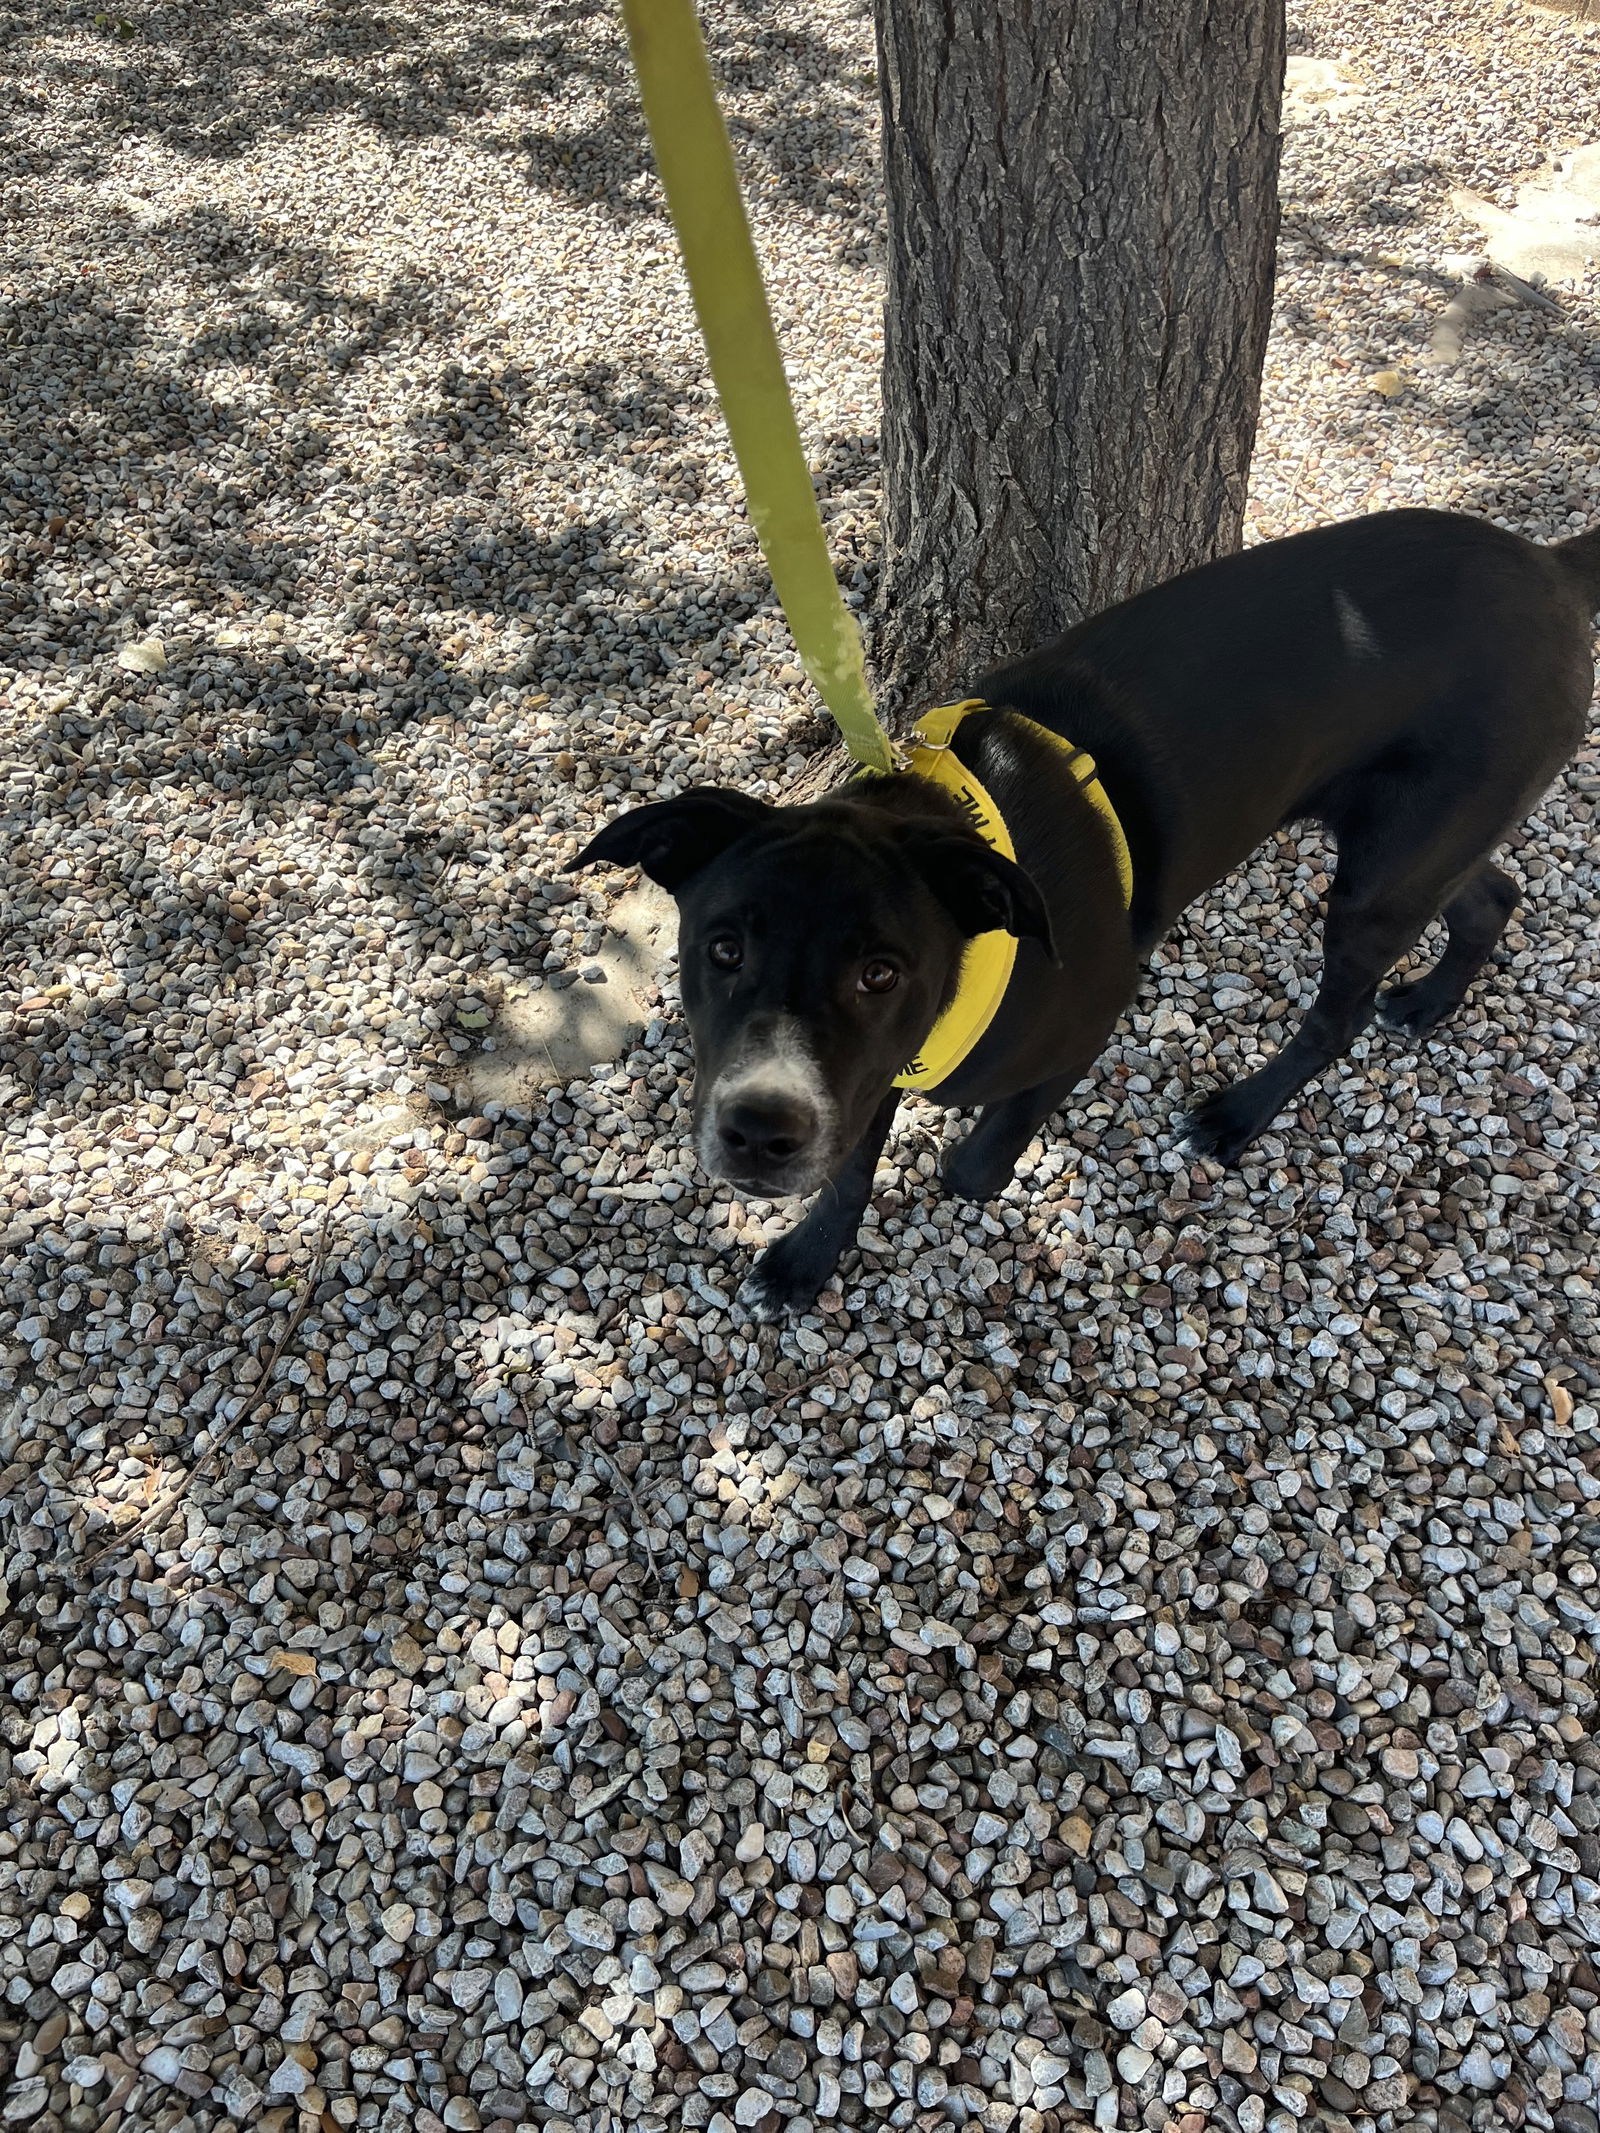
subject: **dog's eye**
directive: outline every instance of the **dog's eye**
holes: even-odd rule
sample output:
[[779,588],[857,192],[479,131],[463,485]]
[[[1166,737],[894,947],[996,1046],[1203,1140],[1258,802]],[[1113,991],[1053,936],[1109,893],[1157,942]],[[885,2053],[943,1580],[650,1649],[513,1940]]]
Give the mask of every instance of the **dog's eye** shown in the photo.
[[895,987],[899,978],[899,972],[893,964],[885,960],[879,959],[867,964],[861,974],[859,982],[861,990],[871,993],[885,993]]
[[709,943],[707,952],[711,962],[720,969],[727,971],[736,971],[741,967],[744,958],[742,945],[737,938],[730,936],[718,936]]

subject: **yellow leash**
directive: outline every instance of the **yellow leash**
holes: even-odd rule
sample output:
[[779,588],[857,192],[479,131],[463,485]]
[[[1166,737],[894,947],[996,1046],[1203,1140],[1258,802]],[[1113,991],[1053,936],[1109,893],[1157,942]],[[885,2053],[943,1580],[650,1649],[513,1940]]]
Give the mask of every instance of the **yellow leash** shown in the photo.
[[802,662],[858,762],[884,772],[897,768],[896,750],[875,714],[866,682],[860,630],[842,599],[832,567],[728,142],[692,0],[622,0],[650,134],[757,536]]

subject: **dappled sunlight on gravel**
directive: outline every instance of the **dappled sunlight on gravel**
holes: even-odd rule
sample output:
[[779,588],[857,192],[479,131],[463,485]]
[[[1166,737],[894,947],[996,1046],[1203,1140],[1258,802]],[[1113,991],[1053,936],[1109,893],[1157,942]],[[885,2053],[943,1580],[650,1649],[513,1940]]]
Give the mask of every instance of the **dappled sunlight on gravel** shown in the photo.
[[[618,806],[704,778],[779,797],[816,760],[817,724],[745,525],[608,6],[59,9],[24,0],[7,17],[0,757],[0,2045],[6,2126],[99,2133],[922,2127],[1599,2132],[1600,1757],[1591,1742],[1599,1633],[1597,750],[1586,748],[1507,859],[1526,901],[1465,1009],[1419,1053],[1372,1034],[1227,1176],[1174,1151],[1175,1112],[1279,1043],[1314,988],[1324,846],[1284,835],[1199,906],[1157,954],[1128,1025],[1002,1201],[979,1213],[938,1197],[942,1114],[911,1105],[842,1281],[801,1324],[758,1336],[730,1302],[748,1257],[791,1211],[730,1203],[689,1156],[686,1045],[668,973],[635,1048],[524,1112],[463,1110],[463,1070],[528,994],[596,983],[613,887],[561,869]],[[1502,0],[1426,0],[1398,13],[1321,0],[1295,10],[1296,47],[1360,85],[1290,131],[1282,278],[1252,505],[1251,537],[1413,500],[1483,511],[1542,538],[1600,520],[1599,282],[1480,317],[1454,369],[1427,367],[1432,332],[1479,240],[1448,205],[1455,187],[1494,199],[1596,126],[1600,34]],[[774,11],[713,0],[707,15],[833,547],[853,602],[869,607],[876,565],[877,201],[870,23],[856,0]]]

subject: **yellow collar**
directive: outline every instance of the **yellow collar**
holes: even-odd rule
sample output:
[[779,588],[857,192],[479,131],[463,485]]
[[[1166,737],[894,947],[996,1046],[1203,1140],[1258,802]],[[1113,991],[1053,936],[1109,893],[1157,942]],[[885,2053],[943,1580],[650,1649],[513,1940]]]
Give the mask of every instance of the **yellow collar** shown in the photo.
[[[1013,972],[1018,942],[1008,932],[992,931],[973,938],[965,949],[957,991],[916,1056],[895,1079],[895,1087],[924,1090],[936,1089],[965,1060],[989,1028],[1003,1000]],[[958,758],[952,744],[959,725],[973,712],[991,708],[980,699],[970,699],[929,711],[916,727],[906,768],[938,784],[954,796],[971,824],[990,846],[1014,861],[1015,851],[1004,820],[984,786]],[[1066,754],[1079,788],[1106,825],[1117,867],[1125,906],[1131,902],[1132,868],[1123,828],[1105,793],[1092,758],[1040,724],[1008,711]]]

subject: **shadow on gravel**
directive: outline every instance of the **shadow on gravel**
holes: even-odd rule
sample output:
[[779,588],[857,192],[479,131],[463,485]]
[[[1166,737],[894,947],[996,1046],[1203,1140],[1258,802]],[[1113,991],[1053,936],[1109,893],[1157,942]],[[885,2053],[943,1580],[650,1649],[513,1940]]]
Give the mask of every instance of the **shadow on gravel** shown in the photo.
[[[520,1611],[546,1590],[583,1589],[597,1528],[630,1557],[607,1573],[614,1600],[648,1585],[652,1565],[628,1491],[643,1447],[612,1438],[603,1473],[558,1424],[476,1405],[480,1346],[517,1283],[492,1243],[494,1214],[463,1177],[465,1162],[434,1154],[427,1179],[402,1169],[354,1181],[358,1192],[334,1215],[275,1196],[227,1194],[214,1217],[175,1223],[134,1202],[63,1223],[17,1212],[0,1217],[0,1268],[49,1300],[49,1358],[5,1392],[0,1422],[31,1411],[32,1423],[0,1453],[0,1487],[10,1548],[8,1605],[0,1616],[0,1809],[10,1830],[73,1809],[67,1787],[101,1781],[145,1725],[123,1687],[149,1679],[148,1609],[171,1605],[189,1619],[234,1616],[263,1576],[280,1588],[283,1645],[311,1626],[325,1678],[270,1666],[257,1670],[255,1744],[290,1743],[229,1807],[229,1835],[242,1854],[286,1886],[309,1855],[290,1840],[304,1772],[294,1757],[331,1751],[342,1714],[362,1708],[363,1689],[344,1686],[338,1652],[369,1658],[368,1622],[393,1639],[419,1614],[419,1566],[429,1579],[470,1552],[495,1554],[507,1601]],[[467,1543],[447,1498],[462,1470],[493,1473],[500,1450],[521,1438],[542,1490],[528,1516],[487,1521],[487,1535]],[[205,1740],[216,1680],[164,1672],[154,1726],[161,1742]],[[60,1687],[85,1704],[92,1736],[44,1771],[13,1770],[10,1751],[27,1752]],[[565,1313],[593,1329],[618,1307],[549,1286],[531,1307],[536,1318]],[[570,1729],[596,1768],[624,1756],[615,1738],[588,1721]],[[331,1633],[324,1606],[362,1612],[347,1634]],[[432,1680],[413,1713],[425,1716],[449,1678]],[[436,1236],[443,1270],[416,1281]],[[540,1709],[530,1698],[527,1732],[540,1745]]]
[[[0,1678],[17,1693],[0,1734],[28,1753],[38,1716],[91,1697],[97,1761],[108,1762],[152,1724],[163,1742],[213,1733],[216,1701],[245,1688],[260,1770],[222,1796],[240,1855],[288,1882],[310,1855],[293,1808],[325,1756],[364,1775],[351,1722],[384,1703],[345,1678],[414,1638],[416,1689],[401,1684],[381,1714],[386,1742],[460,1699],[460,1641],[441,1651],[422,1625],[440,1572],[487,1569],[512,1614],[548,1591],[582,1591],[594,1572],[633,1600],[651,1641],[672,1627],[649,1539],[661,1499],[631,1492],[645,1450],[632,1412],[547,1413],[531,1398],[496,1404],[505,1312],[548,1334],[565,1313],[593,1340],[631,1323],[608,1289],[615,1241],[590,1208],[567,1216],[573,1289],[505,1259],[493,1209],[461,1181],[462,1151],[433,1151],[419,1173],[376,1176],[334,1217],[257,1202],[262,1229],[230,1225],[226,1258],[204,1231],[120,1213],[63,1226],[35,1216],[7,1239],[52,1314],[51,1395],[73,1419],[76,1466],[30,1455],[4,1475],[18,1512],[10,1607],[0,1627]],[[1108,1632],[1125,1614],[1120,1576],[1098,1576],[1105,1474],[1087,1443],[1047,1477],[1028,1467],[1002,1495],[970,1448],[913,1436],[895,1463],[949,1493],[940,1519],[892,1566],[882,1508],[859,1517],[848,1477],[835,1492],[843,1530],[791,1554],[797,1585],[812,1607],[837,1594],[844,1550],[885,1577],[911,1618],[904,1636],[864,1611],[858,1643],[875,1663],[837,1673],[821,1639],[790,1670],[785,1719],[797,1741],[848,1707],[865,1717],[871,1770],[853,1763],[852,1830],[867,1833],[898,1786],[953,1785],[992,1757],[994,1716],[1021,1690],[1033,1707],[1042,1775],[1091,1779],[1115,1802],[1139,1792],[1103,1748],[1133,1681]],[[1228,1721],[1237,1750],[1225,1798],[1301,1797],[1367,1750],[1363,1683],[1323,1694],[1307,1724],[1283,1724],[1283,1667],[1295,1665],[1309,1581],[1344,1559],[1316,1504],[1301,1498],[1281,1524],[1282,1548],[1245,1555],[1232,1543],[1298,1416],[1279,1398],[1227,1409],[1234,1470],[1172,1474],[1202,1535],[1165,1559],[1148,1591],[1179,1632],[1151,1717],[1172,1739],[1213,1650],[1238,1655]],[[1559,1677],[1537,1629],[1472,1608],[1425,1648],[1390,1625],[1433,1622],[1437,1582],[1417,1523],[1383,1557],[1363,1623],[1334,1595],[1333,1646],[1425,1695],[1424,1712],[1468,1715],[1462,1726],[1553,1723]],[[703,1437],[657,1483],[693,1492],[704,1519],[696,1579],[764,1536],[786,1479],[762,1439],[711,1461]],[[645,1725],[624,1708],[536,1706],[527,1697],[528,1752],[585,1772],[640,1771]],[[140,1639],[153,1604],[227,1619],[246,1604],[273,1606],[272,1635],[201,1678],[183,1641]],[[1360,1523],[1393,1491],[1413,1496],[1440,1480],[1394,1430],[1352,1510]],[[476,1473],[487,1492],[513,1442],[530,1491],[526,1510],[461,1520],[461,1482]],[[814,1410],[787,1448],[850,1477],[853,1441]],[[739,1749],[739,1710],[723,1698],[687,1747],[688,1771]],[[82,1767],[71,1757],[11,1780],[12,1811],[60,1798]],[[813,1382],[803,1358],[767,1364],[772,1425]],[[1492,1403],[1449,1402],[1433,1439],[1474,1447]],[[1160,1828],[1187,1847],[1204,1834],[1205,1819],[1169,1784]],[[1055,1841],[1021,1893],[1076,1886],[1072,1855]],[[715,1395],[720,1367],[690,1342],[661,1361]],[[1116,1456],[1131,1472],[1155,1415],[1121,1413]],[[1089,1660],[1040,1608],[1065,1585]],[[1514,1443],[1477,1462],[1491,1489],[1514,1471]],[[718,1256],[678,1241],[672,1248],[715,1280]],[[149,1313],[95,1307],[96,1285]],[[1415,1210],[1396,1211],[1396,1236],[1428,1228]],[[181,1820],[152,1841],[182,1848],[189,1837]],[[918,1619],[954,1633],[930,1651]],[[904,1700],[900,1726],[889,1725],[884,1691]],[[1168,1915],[1187,1916],[1200,1891],[1189,1886]],[[655,1797],[695,1785],[668,1771]],[[1062,1982],[1089,1986],[1067,1952]],[[321,1664],[283,1664],[280,1647]],[[171,1882],[158,1903],[189,1901]]]
[[[1562,288],[1549,291],[1558,312],[1511,305],[1479,315],[1466,336],[1462,361],[1447,370],[1427,367],[1431,336],[1462,281],[1427,265],[1382,257],[1380,231],[1364,227],[1354,243],[1338,243],[1318,217],[1304,211],[1285,216],[1285,231],[1328,261],[1359,268],[1378,282],[1341,286],[1336,322],[1306,300],[1280,293],[1273,331],[1280,343],[1334,349],[1348,380],[1346,403],[1329,414],[1326,437],[1374,463],[1374,487],[1380,486],[1380,464],[1420,456],[1429,476],[1429,505],[1552,528],[1538,539],[1580,530],[1565,520],[1576,513],[1584,525],[1600,523],[1600,495],[1585,480],[1597,346],[1591,295]],[[1404,389],[1387,399],[1368,383],[1369,374],[1397,369]],[[1306,524],[1323,516],[1306,494]],[[1419,456],[1417,430],[1427,438]]]
[[[394,735],[436,719],[450,729],[474,699],[506,688],[587,692],[736,663],[725,634],[763,604],[754,550],[734,568],[682,566],[640,552],[631,518],[570,516],[557,480],[543,524],[532,524],[500,499],[525,489],[532,433],[523,413],[560,411],[566,458],[635,469],[641,505],[697,503],[707,476],[702,444],[679,414],[703,388],[665,373],[606,364],[534,382],[512,367],[439,361],[434,395],[391,432],[392,509],[385,511],[385,471],[362,468],[363,515],[327,511],[350,476],[344,428],[365,421],[361,375],[417,327],[408,289],[375,299],[350,290],[316,242],[291,243],[211,209],[172,224],[199,281],[227,288],[228,330],[184,341],[134,302],[43,266],[0,313],[17,408],[40,410],[48,464],[19,449],[0,488],[0,618],[13,658],[48,645],[72,693],[18,741],[37,775],[0,854],[10,970],[32,972],[21,998],[51,993],[68,961],[87,953],[118,970],[122,1002],[44,999],[0,1041],[0,1061],[37,1112],[95,1115],[182,1080],[184,1045],[145,1041],[134,1001],[162,994],[175,960],[206,972],[198,1019],[245,1083],[258,1067],[252,1029],[277,964],[316,951],[316,885],[278,875],[263,899],[251,855],[317,810],[315,835],[359,850],[364,892],[382,901],[397,944],[417,937],[417,961],[464,945],[481,855],[459,846],[379,766]],[[481,816],[506,825],[535,807],[566,744],[524,730],[472,753]],[[477,945],[492,959],[542,957],[545,940],[516,910],[495,907]],[[184,868],[151,857],[138,807],[158,792],[171,820],[193,824]],[[61,847],[90,822],[102,847],[97,880],[50,885]],[[864,479],[871,440],[828,440],[824,494]],[[306,622],[296,581],[328,577],[330,553],[347,605]],[[155,676],[123,670],[116,654],[157,630],[168,664]],[[463,673],[461,628],[496,624],[499,652]],[[610,738],[587,758],[601,777],[637,768],[626,748]],[[594,620],[629,615],[624,652],[595,646]],[[78,1067],[103,1042],[112,1072],[84,1090]],[[280,401],[297,411],[286,442]],[[155,620],[179,596],[188,613]]]
[[[108,140],[148,137],[187,157],[225,159],[340,119],[398,143],[450,136],[518,161],[531,185],[625,220],[660,211],[640,183],[651,165],[619,11],[605,0],[541,0],[499,7],[489,21],[437,1],[400,14],[363,0],[329,0],[317,8],[264,4],[198,23],[194,11],[132,1],[67,17],[48,0],[27,0],[0,11],[0,44],[68,98],[75,121],[70,140],[43,145],[36,118],[49,104],[31,88],[16,91],[0,124],[0,142],[24,174],[94,178],[109,167]],[[857,173],[876,127],[876,82],[857,56],[805,25],[774,26],[766,6],[747,0],[741,27],[710,26],[713,65],[740,107],[730,118],[736,147],[770,185],[807,213],[858,223],[877,212]],[[851,257],[866,256],[863,238],[846,245]]]
[[[30,973],[19,999],[47,995],[0,1043],[0,1058],[37,1116],[110,1113],[183,1077],[183,1047],[151,1040],[131,1002],[163,995],[176,941],[206,976],[203,1020],[246,1086],[259,1066],[252,1030],[281,960],[315,944],[315,889],[280,878],[272,900],[256,896],[250,852],[321,808],[318,835],[360,849],[364,889],[434,950],[463,938],[477,870],[378,769],[392,736],[504,688],[555,689],[568,703],[600,688],[738,665],[726,634],[763,603],[754,549],[729,568],[669,565],[641,552],[627,516],[565,516],[573,467],[627,466],[642,506],[696,507],[709,480],[700,420],[703,380],[611,365],[551,378],[443,359],[453,337],[449,293],[401,275],[379,294],[360,288],[314,232],[287,237],[219,204],[162,218],[162,255],[180,257],[159,297],[24,256],[0,311],[12,405],[46,448],[11,451],[0,487],[0,625],[24,662],[42,645],[71,684],[71,699],[20,737],[39,777],[0,867],[12,970]],[[598,0],[558,0],[483,17],[432,5],[402,22],[361,4],[209,12],[138,4],[74,15],[27,0],[2,10],[5,53],[34,80],[0,115],[0,148],[22,176],[91,179],[127,147],[153,141],[191,159],[221,159],[339,120],[399,142],[447,135],[526,157],[532,183],[578,196],[643,169],[643,136],[618,18]],[[738,126],[774,186],[835,220],[859,211],[847,172],[870,123],[871,84],[854,57],[751,8],[718,38],[717,65],[746,102]],[[342,438],[366,413],[363,375],[438,339],[436,385],[391,432],[393,495],[358,452],[365,501],[394,507],[387,527],[324,508],[354,472]],[[556,746],[529,737],[478,761],[490,821],[511,822],[553,777]],[[535,524],[499,499],[526,484],[533,424],[562,411],[548,513]],[[175,819],[193,820],[186,865],[148,856],[137,806],[158,792]],[[54,854],[90,822],[102,850],[97,880],[49,888]],[[348,603],[335,627],[306,630],[297,580],[327,580],[330,551]],[[824,491],[848,492],[871,470],[871,439],[826,439]],[[117,968],[123,1004],[60,989],[63,965],[90,952]],[[484,942],[489,956],[542,954],[544,940],[498,907]],[[136,212],[112,203],[102,237],[108,256],[136,262],[144,240]],[[155,631],[166,640],[168,667],[155,677],[120,670],[116,651]],[[465,676],[456,632],[488,621],[500,643]],[[182,282],[227,323],[183,333]],[[597,644],[596,609],[628,615],[625,645]],[[610,738],[588,758],[600,776],[636,767]],[[104,1044],[111,1075],[84,1090],[78,1066]],[[521,108],[546,129],[519,140],[504,122]],[[178,629],[162,610],[174,597],[195,602]],[[258,627],[269,608],[285,619],[270,639]]]

